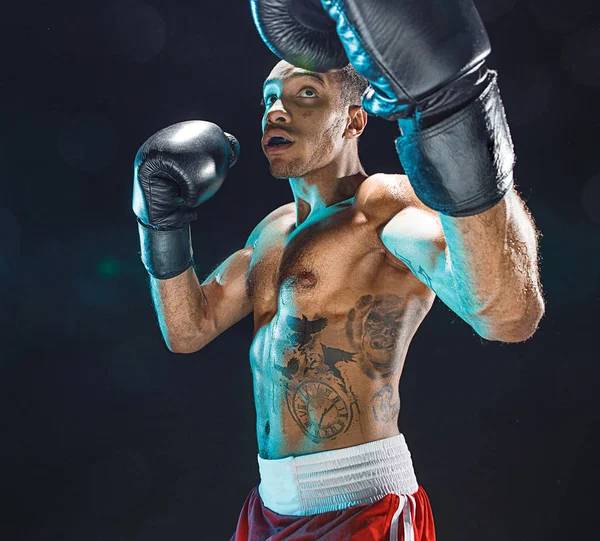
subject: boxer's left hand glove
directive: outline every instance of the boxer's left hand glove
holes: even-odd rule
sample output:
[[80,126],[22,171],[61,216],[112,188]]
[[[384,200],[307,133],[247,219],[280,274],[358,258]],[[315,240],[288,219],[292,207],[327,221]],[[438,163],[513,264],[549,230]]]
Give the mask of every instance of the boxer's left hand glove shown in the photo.
[[[496,82],[496,74],[485,69],[484,61],[490,51],[489,40],[477,11],[470,0],[321,0],[322,5],[336,25],[337,33],[350,61],[358,72],[369,80],[371,86],[363,98],[363,106],[369,112],[388,119],[398,119],[402,134],[395,142],[399,157],[419,198],[431,208],[452,216],[464,216],[483,212],[499,202],[511,186],[514,157],[512,144]],[[318,12],[314,0],[252,0],[255,20],[262,36],[280,36],[268,44],[274,51],[280,50],[287,54],[283,58],[292,61],[288,51],[297,40],[304,56],[327,46],[325,22],[318,18],[319,32],[306,33],[306,39],[319,40],[312,49],[296,37],[300,30],[312,24],[306,16],[293,16],[293,26],[283,31],[280,15],[285,12],[288,20],[294,13]],[[330,53],[324,67],[340,67]],[[319,70],[318,57],[313,54],[310,62]],[[285,9],[298,4],[304,8]],[[279,33],[270,31],[278,25]]]

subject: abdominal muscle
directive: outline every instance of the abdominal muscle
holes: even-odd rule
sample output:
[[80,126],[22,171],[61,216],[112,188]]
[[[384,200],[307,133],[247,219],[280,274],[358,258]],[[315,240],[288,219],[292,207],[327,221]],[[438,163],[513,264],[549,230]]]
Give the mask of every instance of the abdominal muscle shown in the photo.
[[407,310],[406,301],[394,295],[375,296],[365,295],[357,302],[355,307],[344,315],[312,316],[280,312],[269,322],[260,327],[254,338],[250,353],[254,384],[259,454],[263,459],[277,459],[352,446],[397,435],[400,404],[398,389],[400,375],[408,344],[425,313],[420,310]]

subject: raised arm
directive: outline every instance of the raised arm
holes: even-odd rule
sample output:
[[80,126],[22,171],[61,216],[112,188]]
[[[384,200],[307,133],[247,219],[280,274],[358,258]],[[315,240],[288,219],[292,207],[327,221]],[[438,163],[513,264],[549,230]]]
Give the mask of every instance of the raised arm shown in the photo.
[[423,206],[410,206],[396,214],[382,229],[381,238],[386,248],[412,271],[416,277],[431,288],[445,304],[470,325],[484,339],[508,342],[518,342],[528,339],[535,331],[544,311],[544,303],[539,282],[538,268],[537,233],[527,210],[515,191],[511,189],[502,201],[487,211],[473,216],[455,218],[432,211]]
[[152,296],[163,336],[170,350],[177,353],[191,353],[196,352],[252,311],[253,307],[247,295],[246,283],[255,244],[261,233],[269,224],[287,211],[287,205],[270,213],[257,225],[250,235],[244,248],[234,253],[221,264],[200,284],[194,270],[190,267],[185,273],[170,279],[160,280],[150,276]]
[[[274,53],[300,67],[321,72],[342,67],[348,60],[370,85],[361,102],[366,112],[397,122],[401,132],[395,143],[398,155],[418,199],[427,207],[437,212],[445,243],[443,251],[432,240],[426,257],[415,248],[410,258],[396,231],[411,227],[403,210],[383,232],[383,242],[423,280],[428,281],[440,297],[487,339],[519,342],[532,334],[545,309],[538,281],[536,232],[528,213],[513,188],[514,149],[499,89],[497,72],[488,68],[486,60],[491,51],[490,40],[472,0],[430,0],[410,1],[372,0],[294,0],[294,9],[281,9],[282,1],[252,0],[252,12],[261,36]],[[427,245],[422,234],[415,234],[416,245]]]
[[248,247],[236,252],[228,258],[201,284],[192,268],[188,268],[184,273],[170,279],[162,280],[150,277],[152,297],[157,314],[161,331],[168,348],[174,353],[189,353],[196,352],[252,311],[252,305],[247,297],[245,285],[247,273],[252,254],[252,248]]
[[193,255],[189,223],[197,217],[197,207],[212,196],[220,187],[229,168],[235,163],[239,150],[237,140],[214,124],[200,121],[191,121],[173,125],[160,131],[148,139],[140,148],[135,159],[133,194],[133,209],[138,219],[142,261],[150,276],[152,295],[163,335],[170,350],[176,352],[192,352],[198,349],[249,312],[251,308],[245,294],[244,282],[252,252],[251,246],[233,255],[201,287],[192,267]]

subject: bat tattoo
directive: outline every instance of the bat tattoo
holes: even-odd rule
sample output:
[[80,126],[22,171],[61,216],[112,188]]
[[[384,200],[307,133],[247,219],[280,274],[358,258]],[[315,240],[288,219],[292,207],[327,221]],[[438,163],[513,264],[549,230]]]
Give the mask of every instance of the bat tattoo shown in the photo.
[[330,369],[334,376],[338,378],[343,381],[342,375],[338,369],[336,368],[335,364],[339,362],[356,362],[353,358],[353,354],[340,349],[332,348],[322,345],[323,357],[323,361],[328,368]]
[[328,320],[325,318],[321,318],[314,320],[309,320],[302,314],[302,319],[291,316],[287,316],[286,322],[292,330],[292,341],[297,344],[299,348],[306,346],[311,340],[314,334],[316,334],[321,331],[327,326]]

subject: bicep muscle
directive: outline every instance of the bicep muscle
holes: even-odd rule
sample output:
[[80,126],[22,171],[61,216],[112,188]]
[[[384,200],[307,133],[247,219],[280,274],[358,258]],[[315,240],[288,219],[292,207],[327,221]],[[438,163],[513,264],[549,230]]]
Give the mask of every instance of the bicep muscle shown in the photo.
[[380,236],[383,243],[389,252],[408,267],[415,277],[435,292],[438,297],[453,311],[468,323],[467,315],[458,296],[454,279],[452,274],[441,223],[435,214],[413,207],[407,207],[395,215],[383,228]]

